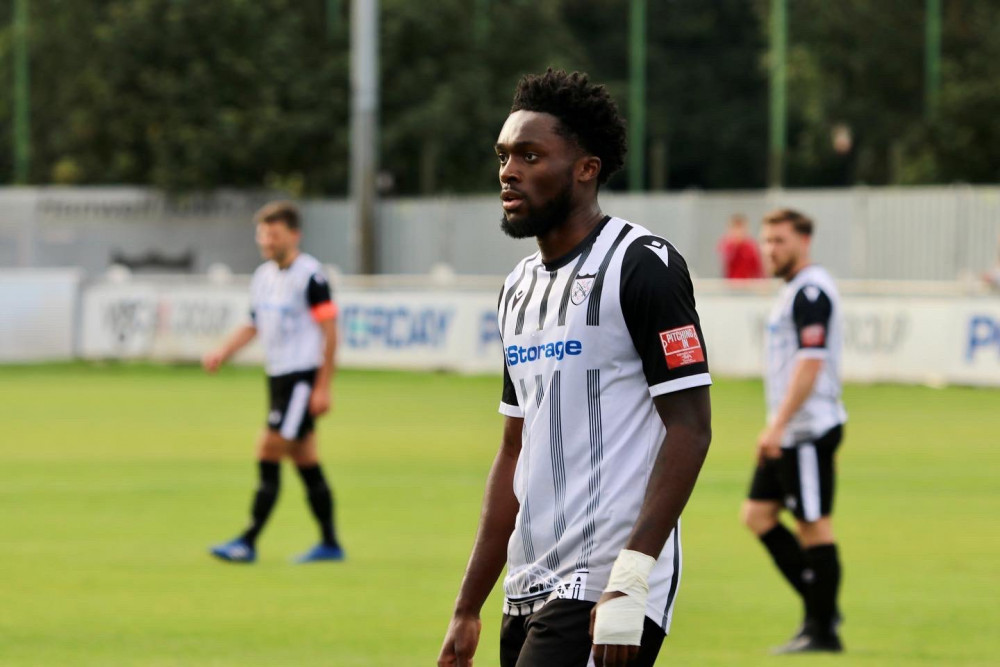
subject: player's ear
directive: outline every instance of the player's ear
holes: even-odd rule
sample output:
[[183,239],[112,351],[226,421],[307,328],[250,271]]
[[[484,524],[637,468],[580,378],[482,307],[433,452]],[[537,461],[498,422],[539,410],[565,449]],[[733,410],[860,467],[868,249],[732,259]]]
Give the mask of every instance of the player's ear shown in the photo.
[[596,180],[600,174],[602,163],[599,157],[592,155],[585,155],[577,160],[576,171],[576,177],[579,182],[590,182]]

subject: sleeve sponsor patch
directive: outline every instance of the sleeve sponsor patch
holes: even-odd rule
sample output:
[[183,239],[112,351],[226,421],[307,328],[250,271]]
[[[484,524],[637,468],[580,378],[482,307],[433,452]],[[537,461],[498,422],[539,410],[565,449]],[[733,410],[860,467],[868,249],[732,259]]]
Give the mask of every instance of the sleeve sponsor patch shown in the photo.
[[826,327],[821,324],[814,324],[802,328],[800,335],[801,347],[821,347],[825,345]]
[[659,333],[660,338],[668,368],[672,370],[684,366],[705,361],[703,350],[694,325],[689,325],[682,327],[665,331]]

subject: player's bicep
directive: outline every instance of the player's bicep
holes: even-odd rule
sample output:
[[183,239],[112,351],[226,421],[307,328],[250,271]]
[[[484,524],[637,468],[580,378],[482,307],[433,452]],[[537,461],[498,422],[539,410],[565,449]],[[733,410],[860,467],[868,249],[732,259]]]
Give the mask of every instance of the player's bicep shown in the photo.
[[336,320],[328,318],[328,319],[317,320],[317,323],[325,339],[336,342],[337,335]]
[[642,362],[644,374],[653,396],[711,384],[705,343],[696,309],[692,285],[686,264],[680,254],[662,239],[650,236],[637,239],[626,252],[622,265],[621,299],[623,315],[635,348]]
[[709,387],[701,386],[674,393],[668,397],[664,396],[654,397],[654,404],[663,423],[669,432],[672,427],[680,427],[689,432],[706,433],[710,438],[711,428],[711,403]]
[[501,446],[503,451],[507,454],[516,458],[520,452],[522,445],[523,426],[524,420],[520,417],[511,417],[509,416],[505,418]]

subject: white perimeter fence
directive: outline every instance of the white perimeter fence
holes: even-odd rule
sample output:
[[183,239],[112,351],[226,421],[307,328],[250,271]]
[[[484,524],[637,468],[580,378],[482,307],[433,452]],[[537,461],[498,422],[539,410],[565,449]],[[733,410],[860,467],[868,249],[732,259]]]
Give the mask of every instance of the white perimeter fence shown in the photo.
[[[685,256],[694,275],[704,278],[721,276],[716,246],[731,213],[746,213],[755,231],[765,211],[786,206],[801,209],[818,221],[813,254],[839,278],[861,280],[957,280],[982,273],[996,264],[1000,226],[1000,186],[942,186],[938,187],[809,189],[724,192],[645,193],[640,195],[602,192],[601,205],[606,212],[640,224],[672,241]],[[275,194],[224,191],[170,198],[154,190],[116,187],[96,188],[49,187],[45,188],[0,188],[0,267],[40,268],[74,266],[93,277],[102,274],[111,263],[179,261],[190,271],[203,272],[214,264],[225,264],[235,273],[251,273],[259,259],[249,222],[256,207]],[[377,270],[384,274],[422,274],[443,263],[462,275],[503,275],[522,257],[535,251],[533,239],[513,241],[499,232],[499,193],[481,196],[385,199],[379,203],[376,236]],[[303,201],[305,247],[323,262],[338,266],[344,274],[358,273],[358,234],[351,204],[346,200],[315,199]]]
[[[163,361],[195,361],[248,317],[247,278],[128,278],[87,282],[75,271],[0,271],[0,362],[88,359],[145,359]],[[849,380],[941,384],[1000,385],[1000,295],[984,293],[957,283],[863,283],[844,281],[841,286],[844,293],[845,329],[844,374]],[[332,276],[340,311],[340,366],[359,368],[438,369],[472,373],[500,371],[503,356],[495,319],[498,278],[445,276],[436,283],[424,277],[400,276],[364,280]],[[764,327],[777,284],[767,281],[737,288],[723,281],[701,280],[694,284],[712,371],[719,376],[758,377],[762,368]],[[237,362],[260,363],[261,349],[253,344],[238,357]]]

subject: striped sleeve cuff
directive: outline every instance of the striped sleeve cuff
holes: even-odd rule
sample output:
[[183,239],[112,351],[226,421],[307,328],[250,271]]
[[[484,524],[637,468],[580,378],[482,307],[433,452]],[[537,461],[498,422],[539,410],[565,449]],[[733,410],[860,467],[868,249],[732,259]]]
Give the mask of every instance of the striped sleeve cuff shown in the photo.
[[795,356],[800,359],[817,359],[824,360],[829,357],[829,351],[825,348],[800,348],[797,352]]
[[711,385],[712,381],[709,373],[701,373],[694,375],[680,378],[657,384],[649,387],[650,396],[654,397],[690,388],[701,386]]
[[524,416],[523,410],[518,406],[501,402],[498,409],[499,413],[508,417],[523,418]]

